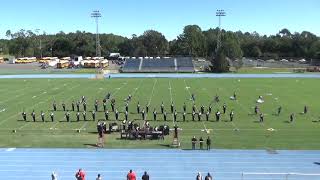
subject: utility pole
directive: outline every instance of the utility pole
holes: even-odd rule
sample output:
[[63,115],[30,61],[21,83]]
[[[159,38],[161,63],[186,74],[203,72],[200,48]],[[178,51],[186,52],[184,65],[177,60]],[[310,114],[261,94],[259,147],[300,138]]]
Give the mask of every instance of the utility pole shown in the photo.
[[216,15],[219,19],[219,26],[218,30],[219,30],[218,34],[217,45],[216,52],[218,52],[218,51],[221,47],[221,17],[226,16],[226,15],[225,11],[220,9],[221,10],[217,10],[216,13]]
[[97,10],[96,10],[92,12],[91,15],[92,18],[95,18],[96,26],[96,55],[97,57],[101,57],[101,49],[99,35],[99,18],[102,17],[100,12]]
[[39,44],[40,56],[42,60],[42,40],[39,33],[40,29],[37,29],[35,30],[39,39]]

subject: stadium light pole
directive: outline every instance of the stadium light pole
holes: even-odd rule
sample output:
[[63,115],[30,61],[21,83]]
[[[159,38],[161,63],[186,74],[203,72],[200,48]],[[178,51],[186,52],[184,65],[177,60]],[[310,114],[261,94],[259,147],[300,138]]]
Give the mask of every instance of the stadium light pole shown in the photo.
[[94,18],[95,18],[96,26],[96,55],[97,57],[101,57],[101,49],[99,35],[99,18],[103,16],[101,14],[98,10],[94,10],[91,14],[91,17]]
[[216,11],[216,16],[218,17],[219,21],[219,25],[218,30],[219,30],[218,34],[217,45],[216,51],[218,51],[220,49],[221,45],[221,17],[227,16],[226,15],[226,14],[224,10],[221,9]]

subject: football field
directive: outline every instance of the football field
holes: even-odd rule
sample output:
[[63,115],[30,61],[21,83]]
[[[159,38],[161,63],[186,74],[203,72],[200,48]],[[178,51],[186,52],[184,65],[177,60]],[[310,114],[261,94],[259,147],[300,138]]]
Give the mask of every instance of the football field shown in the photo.
[[[318,93],[320,89],[319,80],[315,79],[291,78],[292,79],[280,78],[250,79],[224,78],[217,79],[207,78],[181,79],[165,78],[121,78],[100,80],[92,79],[0,79],[0,147],[92,147],[97,141],[96,127],[97,121],[93,121],[89,111],[87,115],[87,121],[76,122],[76,112],[71,112],[71,122],[66,122],[61,104],[65,102],[67,109],[71,110],[71,102],[80,100],[82,95],[87,97],[87,110],[92,111],[94,107],[94,100],[99,99],[99,112],[97,112],[97,119],[104,120],[104,114],[102,106],[102,100],[109,91],[116,102],[116,107],[120,112],[120,120],[116,123],[120,124],[124,118],[125,99],[130,94],[134,97],[129,105],[129,118],[142,125],[141,115],[136,112],[137,101],[143,109],[146,104],[150,104],[147,118],[152,126],[161,125],[167,125],[173,129],[173,116],[170,112],[170,105],[173,100],[178,113],[177,123],[180,129],[179,134],[182,149],[190,149],[192,136],[207,138],[210,135],[214,148],[249,149],[320,149],[320,144],[318,138],[320,134],[319,112],[320,106]],[[119,133],[106,134],[105,148],[168,148],[172,141],[172,133],[163,140],[121,140]],[[208,105],[212,104],[212,111],[208,122],[203,114],[201,121],[192,121],[191,114],[192,108],[191,94],[195,94],[195,103],[198,110],[202,104],[207,112]],[[264,116],[264,123],[259,123],[259,116],[254,114],[254,107],[259,96],[262,96],[265,102],[258,105]],[[224,102],[227,106],[227,113],[221,116],[220,122],[216,122],[214,113],[219,109],[221,113]],[[58,110],[55,114],[55,122],[50,121],[49,114],[52,110],[53,100],[58,104]],[[164,121],[159,109],[162,101],[168,114],[168,120]],[[182,113],[183,102],[187,104],[187,119],[184,123],[182,120]],[[110,112],[110,119],[107,123],[115,122],[115,117],[108,102],[108,108]],[[229,121],[229,111],[234,110],[235,115],[233,123]],[[37,122],[32,122],[31,113],[35,109]],[[155,107],[158,114],[157,121],[153,121],[153,111]],[[24,109],[27,114],[27,122],[23,121],[21,114]],[[292,112],[296,115],[293,123],[289,123],[289,117]],[[40,111],[45,111],[45,122],[41,122]],[[221,98],[219,103],[212,101],[216,94]],[[283,106],[280,116],[275,115],[279,106]],[[304,105],[308,106],[308,114],[302,114]],[[237,100],[230,99],[235,91],[237,95]]]

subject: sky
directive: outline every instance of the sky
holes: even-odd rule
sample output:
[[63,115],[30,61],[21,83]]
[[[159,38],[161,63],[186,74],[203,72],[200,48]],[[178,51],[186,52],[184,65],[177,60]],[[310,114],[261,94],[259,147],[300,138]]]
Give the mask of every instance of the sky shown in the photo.
[[132,37],[132,34],[140,35],[146,30],[150,29],[159,31],[165,35],[168,40],[175,39],[178,35],[182,33],[184,25],[198,24],[203,30],[218,27],[218,19],[215,15],[217,9],[224,9],[227,16],[222,18],[222,28],[233,31],[253,32],[255,31],[263,35],[269,35],[278,33],[282,28],[287,28],[292,32],[301,32],[305,30],[309,31],[320,36],[320,0],[219,0],[115,0],[8,0],[0,0],[1,7],[0,16],[0,38],[5,38],[5,34],[7,30],[15,32],[21,29],[32,30],[39,29],[43,32],[50,34],[56,33],[60,31],[71,32],[78,30],[82,31],[95,32],[95,21],[90,17],[90,13],[94,10],[100,10],[102,16],[99,21],[100,33],[111,33],[128,37]]

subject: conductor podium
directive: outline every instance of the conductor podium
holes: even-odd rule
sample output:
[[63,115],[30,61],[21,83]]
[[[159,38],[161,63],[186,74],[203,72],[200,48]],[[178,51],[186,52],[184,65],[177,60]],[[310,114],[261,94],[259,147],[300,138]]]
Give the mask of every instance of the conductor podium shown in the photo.
[[171,145],[171,147],[176,148],[180,147],[180,143],[178,137],[178,127],[176,124],[174,127],[174,134],[173,141]]

